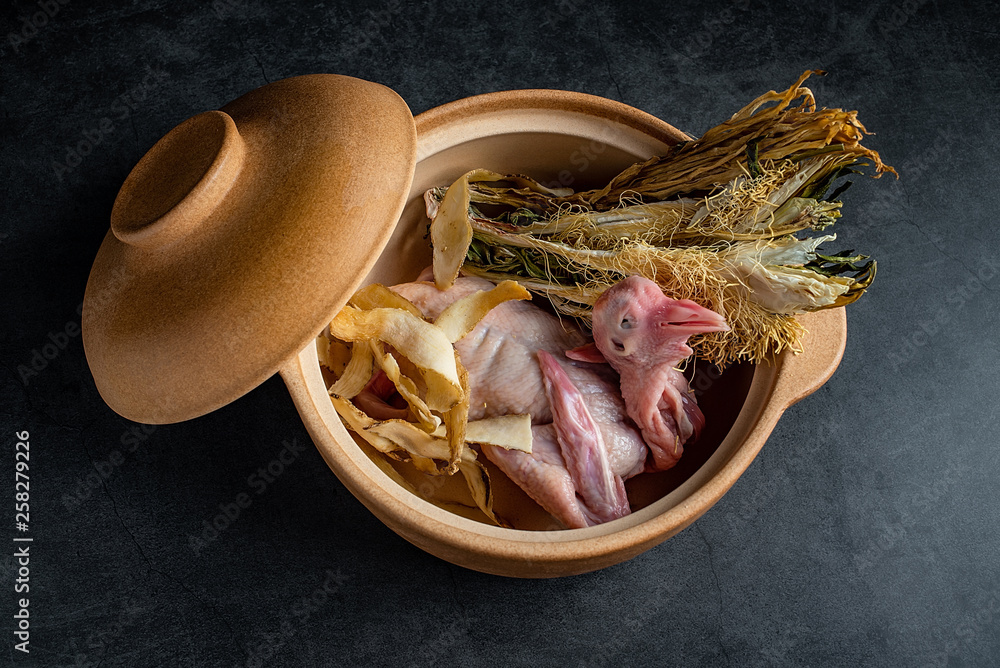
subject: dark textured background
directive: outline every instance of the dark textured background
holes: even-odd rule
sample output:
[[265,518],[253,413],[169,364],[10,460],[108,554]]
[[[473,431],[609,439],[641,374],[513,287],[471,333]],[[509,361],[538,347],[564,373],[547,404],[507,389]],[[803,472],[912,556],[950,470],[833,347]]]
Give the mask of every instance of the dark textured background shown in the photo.
[[[994,666],[1000,664],[998,343],[998,84],[997,9],[990,3],[889,2],[752,5],[746,2],[591,4],[576,0],[541,8],[532,3],[266,3],[256,0],[96,3],[9,2],[0,14],[3,122],[0,270],[3,289],[0,499],[12,498],[14,431],[30,430],[32,499],[31,655],[12,651],[12,559],[0,556],[1,663],[21,665],[450,665],[533,664]],[[858,109],[884,159],[899,169],[902,179],[858,180],[847,194],[841,241],[876,254],[881,268],[873,290],[849,309],[850,333],[843,364],[824,388],[788,411],[754,464],[727,495],[692,528],[628,563],[598,573],[552,581],[516,581],[465,571],[418,551],[384,527],[341,487],[314,449],[280,380],[274,378],[232,405],[190,423],[142,429],[109,411],[96,392],[78,336],[73,336],[87,276],[120,183],[145,151],[177,122],[275,79],[311,72],[338,72],[381,82],[398,91],[416,113],[467,95],[513,88],[565,88],[621,100],[698,135],[765,90],[786,87],[806,68],[827,68],[829,77],[809,81],[823,105]],[[188,540],[249,485],[246,479],[291,441],[308,446],[233,524],[195,556]],[[110,122],[93,152],[68,171],[54,166],[106,117]],[[19,372],[51,337],[66,346],[26,383]],[[325,586],[333,593],[315,608],[300,602]]]

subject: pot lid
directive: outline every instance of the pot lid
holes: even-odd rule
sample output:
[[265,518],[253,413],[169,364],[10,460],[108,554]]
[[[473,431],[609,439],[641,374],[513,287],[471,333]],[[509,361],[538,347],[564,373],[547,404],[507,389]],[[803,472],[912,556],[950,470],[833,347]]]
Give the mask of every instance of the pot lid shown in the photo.
[[322,74],[283,79],[254,90],[218,110],[202,113],[181,123],[156,143],[128,175],[113,206],[110,229],[97,254],[86,289],[82,319],[84,349],[99,392],[112,409],[128,419],[151,424],[182,421],[208,413],[244,395],[272,375],[319,334],[363,281],[390,237],[410,189],[416,160],[416,131],[407,104],[388,87],[350,77]]

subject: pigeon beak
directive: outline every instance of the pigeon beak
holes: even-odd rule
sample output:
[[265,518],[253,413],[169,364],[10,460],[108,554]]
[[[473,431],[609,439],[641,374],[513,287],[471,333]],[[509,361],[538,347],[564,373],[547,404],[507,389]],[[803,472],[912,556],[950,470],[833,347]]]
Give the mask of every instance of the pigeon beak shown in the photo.
[[690,300],[671,300],[659,309],[657,322],[660,327],[669,328],[673,332],[689,336],[702,333],[726,331],[730,329],[724,318],[713,311]]

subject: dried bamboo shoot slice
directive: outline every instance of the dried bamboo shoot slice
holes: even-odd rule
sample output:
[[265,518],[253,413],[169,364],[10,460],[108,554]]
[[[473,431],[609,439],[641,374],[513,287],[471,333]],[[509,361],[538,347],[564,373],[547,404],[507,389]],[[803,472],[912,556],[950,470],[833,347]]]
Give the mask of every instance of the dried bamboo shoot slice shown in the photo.
[[352,398],[356,396],[365,388],[372,376],[374,359],[371,349],[367,341],[357,341],[351,347],[351,357],[343,373],[329,389],[331,395],[335,394],[347,398]]
[[[347,399],[337,395],[331,395],[332,403],[346,425],[374,448],[387,455],[397,457],[400,451],[408,453],[411,459],[421,470],[425,469],[428,460],[447,460],[449,453],[447,439],[434,436],[423,431],[415,424],[400,420],[376,421],[362,412]],[[458,466],[477,505],[490,519],[499,524],[492,510],[492,495],[488,473],[478,460],[475,452],[468,448],[462,448]],[[424,470],[429,473],[441,473],[440,469],[432,471]]]
[[387,343],[417,366],[428,387],[426,403],[430,409],[444,412],[449,410],[462,400],[462,389],[455,362],[454,349],[442,330],[404,310],[392,308],[378,308],[363,312],[346,305],[330,324],[331,335],[345,341],[378,340]]
[[397,308],[408,312],[419,318],[423,319],[423,314],[412,302],[381,284],[375,283],[360,289],[352,296],[348,303],[361,310],[371,310],[377,308]]
[[470,332],[491,309],[504,302],[514,300],[531,300],[531,294],[515,281],[507,280],[500,283],[493,289],[474,292],[452,303],[440,314],[434,324],[443,330],[452,343],[456,342]]

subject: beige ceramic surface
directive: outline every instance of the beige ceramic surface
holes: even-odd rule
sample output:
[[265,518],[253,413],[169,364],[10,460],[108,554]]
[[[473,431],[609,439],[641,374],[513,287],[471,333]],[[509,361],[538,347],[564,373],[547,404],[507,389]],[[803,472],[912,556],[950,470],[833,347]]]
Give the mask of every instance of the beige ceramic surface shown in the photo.
[[338,75],[311,75],[282,80],[249,93],[218,111],[209,111],[183,122],[159,141],[133,169],[115,201],[109,231],[95,261],[86,291],[82,321],[86,356],[103,399],[122,416],[144,423],[177,422],[210,412],[249,392],[315,338],[371,269],[401,210],[412,178],[416,144],[413,118],[402,99],[385,86]]
[[[715,503],[751,463],[785,409],[820,386],[836,370],[846,342],[846,321],[843,308],[802,317],[809,332],[801,356],[781,355],[773,365],[734,368],[710,383],[701,400],[710,424],[706,434],[684,454],[691,463],[663,476],[639,475],[628,491],[636,506],[645,506],[625,518],[587,529],[544,531],[543,512],[517,489],[494,476],[498,507],[522,529],[499,528],[446,511],[405,491],[382,472],[343,427],[329,401],[313,345],[306,348],[280,370],[306,426],[327,463],[353,494],[394,531],[426,551],[465,567],[513,577],[556,577],[599,569],[633,557],[684,529]],[[418,161],[407,203],[393,236],[366,282],[395,283],[412,279],[429,261],[421,196],[426,187],[447,183],[474,167],[525,174],[582,188],[600,184],[633,162],[661,152],[685,135],[660,120],[615,102],[579,94],[553,91],[515,91],[464,99],[417,116]]]

